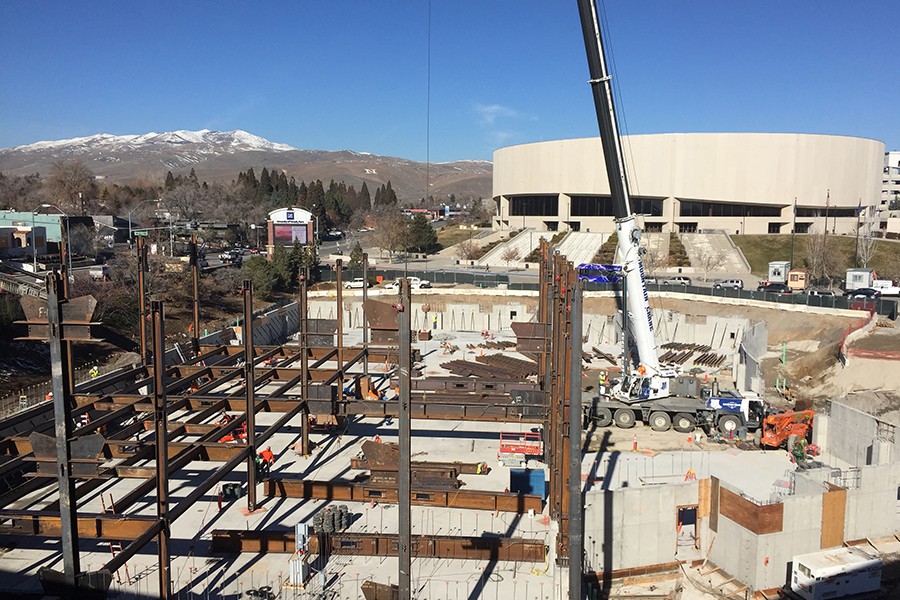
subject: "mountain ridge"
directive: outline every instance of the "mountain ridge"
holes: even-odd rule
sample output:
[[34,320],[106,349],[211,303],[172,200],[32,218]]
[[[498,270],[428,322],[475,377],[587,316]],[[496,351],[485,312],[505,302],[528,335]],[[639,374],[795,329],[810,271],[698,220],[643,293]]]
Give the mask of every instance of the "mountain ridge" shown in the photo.
[[409,201],[424,197],[427,171],[429,193],[436,196],[449,195],[491,197],[492,165],[490,161],[466,160],[427,164],[408,159],[347,150],[332,151],[299,149],[289,145],[273,142],[242,130],[223,132],[204,129],[196,131],[182,130],[118,136],[104,133],[62,140],[42,141],[0,150],[0,172],[14,175],[46,174],[54,162],[61,160],[80,160],[99,177],[110,183],[129,184],[148,179],[163,181],[168,170],[176,174],[194,169],[200,180],[227,182],[236,178],[238,173],[251,167],[283,170],[298,181],[335,180],[360,187],[365,180],[370,188],[390,182],[401,200]]

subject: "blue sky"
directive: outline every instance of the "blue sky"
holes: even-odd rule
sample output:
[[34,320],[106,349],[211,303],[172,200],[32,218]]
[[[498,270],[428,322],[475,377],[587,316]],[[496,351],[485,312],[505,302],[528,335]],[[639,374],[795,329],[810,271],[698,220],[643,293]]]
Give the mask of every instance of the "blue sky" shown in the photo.
[[[0,147],[103,133],[136,134],[183,129],[243,130],[303,149],[360,151],[420,160],[491,159],[495,148],[518,143],[598,135],[575,0],[432,0],[429,43],[429,4],[423,0],[217,2],[83,2],[4,0],[0,8]],[[889,149],[900,149],[900,75],[897,26],[900,21],[898,0],[837,1],[614,0],[605,7],[624,132],[633,133],[741,131],[822,133],[869,137],[884,141]],[[428,51],[431,65],[429,103]]]

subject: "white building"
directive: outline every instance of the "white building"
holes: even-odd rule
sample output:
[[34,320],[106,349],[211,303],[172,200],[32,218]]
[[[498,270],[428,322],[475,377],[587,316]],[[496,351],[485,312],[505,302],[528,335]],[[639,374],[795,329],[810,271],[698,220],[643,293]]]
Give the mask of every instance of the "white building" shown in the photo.
[[[685,232],[723,230],[733,234],[791,233],[796,205],[796,232],[822,231],[827,215],[829,232],[855,234],[858,207],[876,207],[881,203],[884,144],[875,140],[843,136],[796,134],[699,133],[626,136],[623,141],[634,212],[643,214],[646,231]],[[494,152],[493,195],[500,212],[494,220],[495,229],[535,228],[540,231],[576,231],[612,232],[614,213],[599,137],[524,144],[499,149]]]

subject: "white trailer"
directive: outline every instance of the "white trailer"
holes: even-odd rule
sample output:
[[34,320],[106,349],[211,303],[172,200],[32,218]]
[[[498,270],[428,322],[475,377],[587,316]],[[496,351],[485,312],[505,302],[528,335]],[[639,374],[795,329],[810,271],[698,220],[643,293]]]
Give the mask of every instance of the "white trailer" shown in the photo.
[[880,589],[883,563],[881,557],[870,555],[859,547],[838,547],[793,557],[793,562],[790,586],[793,594],[805,600],[824,600],[832,598],[841,598],[876,592]]
[[768,283],[788,283],[788,274],[791,269],[791,265],[790,261],[774,261],[769,263],[768,268]]
[[871,288],[875,279],[875,274],[873,269],[856,268],[846,270],[845,287],[846,292],[862,288]]

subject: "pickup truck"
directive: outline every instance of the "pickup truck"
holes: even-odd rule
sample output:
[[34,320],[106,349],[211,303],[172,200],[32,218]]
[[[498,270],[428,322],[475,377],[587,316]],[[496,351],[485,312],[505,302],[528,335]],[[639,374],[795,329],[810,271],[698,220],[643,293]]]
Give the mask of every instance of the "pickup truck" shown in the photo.
[[894,285],[894,281],[887,279],[875,279],[873,282],[871,287],[881,292],[881,296],[900,296],[900,286]]
[[[410,285],[411,289],[432,288],[430,281],[421,279],[417,277],[409,277]],[[385,285],[385,289],[398,290],[400,285],[400,279],[397,279]]]

